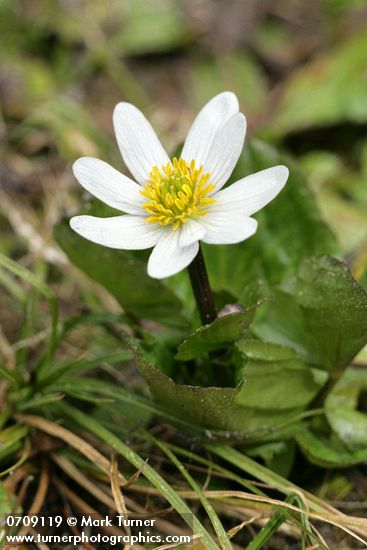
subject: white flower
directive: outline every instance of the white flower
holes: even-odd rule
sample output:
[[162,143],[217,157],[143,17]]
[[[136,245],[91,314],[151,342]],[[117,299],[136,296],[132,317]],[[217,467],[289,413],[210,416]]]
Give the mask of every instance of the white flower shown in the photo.
[[180,159],[171,162],[150,124],[141,112],[134,106],[128,103],[119,103],[114,110],[113,121],[118,144],[125,163],[136,181],[132,180],[101,160],[88,157],[78,159],[73,166],[75,176],[84,188],[106,204],[121,211],[124,215],[105,218],[84,215],[71,218],[70,225],[78,234],[98,244],[117,249],[146,249],[154,246],[148,262],[148,272],[150,276],[159,279],[173,275],[189,265],[198,252],[199,241],[211,244],[224,244],[237,243],[251,237],[256,231],[258,222],[250,216],[271,201],[284,186],[288,176],[288,169],[284,166],[275,166],[241,179],[221,191],[233,171],[243,147],[246,129],[246,118],[239,111],[238,100],[232,92],[225,92],[216,96],[206,104],[197,116],[186,138]]

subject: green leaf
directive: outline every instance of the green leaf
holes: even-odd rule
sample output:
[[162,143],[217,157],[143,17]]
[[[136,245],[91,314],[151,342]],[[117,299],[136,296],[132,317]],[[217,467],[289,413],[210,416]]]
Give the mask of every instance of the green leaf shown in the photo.
[[269,439],[279,438],[282,433],[287,438],[296,430],[300,420],[301,414],[318,393],[326,381],[327,375],[322,371],[310,368],[292,349],[256,340],[242,340],[237,345],[247,358],[244,371],[245,379],[231,408],[231,430],[238,430],[245,435],[248,441],[260,441]]
[[272,148],[257,140],[253,140],[245,143],[245,148],[233,173],[230,181],[235,181],[247,175],[278,164],[284,164],[290,168],[290,175],[286,185],[276,199],[255,215],[259,223],[257,233],[249,239],[236,245],[205,246],[204,251],[211,283],[215,289],[226,289],[239,297],[246,286],[253,283],[259,277],[271,284],[277,283],[294,271],[301,261],[308,256],[325,253],[336,254],[338,249],[335,239],[330,230],[321,219],[315,200],[307,186],[303,175],[296,165]]
[[287,133],[299,131],[315,126],[323,126],[346,122],[361,124],[367,120],[367,76],[365,70],[365,65],[367,54],[367,31],[364,30],[347,41],[342,41],[335,49],[328,52],[322,57],[318,57],[292,75],[286,84],[277,112],[266,132],[275,137],[280,137]]
[[28,432],[27,427],[21,425],[15,424],[5,429],[0,432],[0,460],[12,454],[16,453],[19,449],[21,445],[21,440],[25,437]]
[[351,451],[339,440],[334,435],[328,438],[317,435],[305,427],[296,433],[296,440],[303,452],[310,462],[325,468],[336,468],[352,466],[367,460],[367,448],[358,450]]
[[167,376],[147,360],[134,341],[130,343],[140,372],[147,382],[154,398],[162,409],[171,413],[173,424],[175,417],[202,428],[231,432],[235,438],[253,442],[278,437],[280,432],[289,437],[297,426],[300,420],[299,415],[312,400],[323,385],[327,376],[324,372],[309,368],[291,349],[256,341],[241,341],[235,346],[236,352],[237,374],[236,379],[242,381],[235,387],[205,387],[186,384],[179,384]]
[[257,412],[261,410],[275,413],[282,410],[303,409],[315,396],[327,379],[326,373],[316,369],[312,369],[290,348],[256,340],[244,340],[237,345],[247,357],[245,373],[246,380],[236,401],[238,403],[253,410],[252,414],[255,420]]
[[239,392],[239,387],[203,387],[180,384],[176,383],[147,360],[135,343],[131,342],[131,348],[134,353],[135,360],[142,375],[145,379],[154,397],[162,408],[175,416],[205,427],[209,427],[226,430],[230,429],[231,421],[231,417],[230,408]]
[[186,323],[181,314],[181,304],[177,297],[159,281],[151,278],[147,275],[145,262],[124,251],[110,249],[93,243],[77,235],[69,226],[67,221],[63,221],[55,229],[56,240],[72,262],[86,274],[106,288],[118,301],[126,312],[147,319],[170,323],[179,326]]
[[222,348],[227,344],[237,341],[243,334],[253,320],[256,308],[249,308],[242,312],[229,314],[218,318],[212,323],[199,328],[193,333],[183,342],[179,346],[176,359],[184,361],[195,358],[205,353]]
[[274,290],[274,300],[270,301],[259,311],[257,319],[252,327],[256,334],[267,340],[292,347],[311,364],[327,371],[344,369],[367,341],[367,294],[358,284],[345,264],[329,256],[321,256],[307,259],[302,263],[296,273],[288,278]]
[[362,447],[367,450],[367,414],[357,410],[359,399],[362,392],[367,390],[367,373],[365,369],[349,368],[345,372],[328,395],[325,404],[325,410],[327,419],[332,429],[350,450],[358,449]]

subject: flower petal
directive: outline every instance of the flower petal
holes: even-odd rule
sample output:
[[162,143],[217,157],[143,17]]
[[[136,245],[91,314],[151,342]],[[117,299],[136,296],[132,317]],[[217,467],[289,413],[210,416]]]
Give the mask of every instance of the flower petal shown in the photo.
[[220,208],[225,211],[241,212],[249,216],[258,211],[276,197],[284,186],[287,180],[289,172],[285,166],[279,165],[261,171],[246,177],[234,183],[227,188],[218,192],[215,196],[217,202],[213,207]]
[[160,279],[174,275],[189,265],[196,255],[200,246],[197,241],[188,246],[184,247],[179,247],[179,232],[168,229],[161,237],[151,253],[148,264],[148,274],[154,278]]
[[144,215],[145,213],[141,206],[145,199],[140,193],[141,187],[136,183],[121,173],[105,162],[96,158],[88,157],[84,157],[77,160],[73,165],[73,171],[80,184],[90,193],[108,205],[129,214]]
[[246,121],[245,116],[241,113],[237,113],[230,118],[222,127],[215,137],[207,157],[204,163],[204,172],[210,172],[211,175],[210,182],[215,185],[215,189],[212,194],[218,191],[226,182],[229,178],[237,162],[243,148],[246,131]]
[[167,164],[170,160],[166,152],[162,146],[151,125],[138,108],[128,103],[122,102],[116,105],[113,115],[113,123],[118,144],[123,158],[126,165],[136,180],[141,184],[145,183],[153,166],[160,167]]
[[127,215],[106,218],[102,218],[86,215],[73,217],[70,221],[70,225],[73,230],[83,237],[95,243],[103,245],[111,248],[124,249],[128,250],[133,249],[146,249],[155,245],[162,234],[164,228],[155,224],[151,224],[145,221],[144,217]]
[[257,226],[257,221],[252,218],[247,217],[243,212],[223,210],[218,209],[214,211],[210,211],[207,216],[200,221],[203,225],[205,229],[205,235],[201,240],[206,243],[211,244],[231,244],[238,243],[250,237],[256,232]]
[[214,139],[218,132],[229,119],[239,111],[239,105],[236,96],[231,92],[223,92],[210,100],[201,110],[194,121],[189,131],[184,144],[181,156],[188,162],[195,159],[197,166],[204,165],[210,151]]
[[205,229],[203,225],[192,219],[190,219],[184,224],[182,226],[179,230],[180,234],[179,235],[179,246],[183,247],[188,246],[199,240],[203,237],[205,233]]

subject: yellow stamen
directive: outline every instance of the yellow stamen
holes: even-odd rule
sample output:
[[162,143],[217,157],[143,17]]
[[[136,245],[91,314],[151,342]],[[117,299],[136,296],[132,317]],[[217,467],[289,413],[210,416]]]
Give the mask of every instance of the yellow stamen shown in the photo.
[[196,168],[194,159],[189,164],[183,159],[174,158],[172,162],[160,168],[153,166],[148,180],[141,193],[147,200],[142,206],[150,216],[145,219],[150,223],[157,223],[163,226],[170,225],[174,231],[194,216],[205,216],[208,212],[208,205],[215,203],[215,199],[207,196],[216,188],[213,184],[207,184],[211,177],[210,173],[203,173],[203,166]]

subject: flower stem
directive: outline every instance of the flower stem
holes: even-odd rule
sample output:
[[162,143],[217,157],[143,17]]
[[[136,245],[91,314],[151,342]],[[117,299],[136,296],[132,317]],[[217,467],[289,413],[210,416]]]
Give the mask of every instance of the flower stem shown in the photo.
[[204,259],[200,245],[199,247],[198,253],[188,268],[190,279],[193,291],[200,314],[201,320],[203,324],[208,324],[213,322],[217,316],[214,303],[213,295],[210,286],[207,272]]

